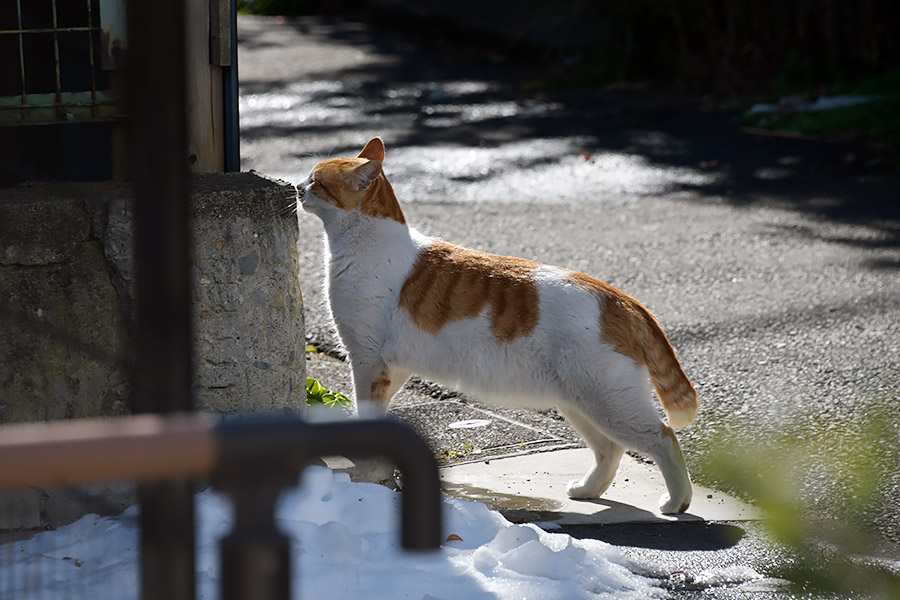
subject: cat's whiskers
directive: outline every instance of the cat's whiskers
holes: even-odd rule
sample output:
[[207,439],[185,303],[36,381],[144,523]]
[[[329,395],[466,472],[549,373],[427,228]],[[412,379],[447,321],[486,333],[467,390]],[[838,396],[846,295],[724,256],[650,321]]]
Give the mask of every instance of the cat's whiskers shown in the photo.
[[279,211],[278,216],[285,216],[297,212],[297,205],[296,201],[286,205]]

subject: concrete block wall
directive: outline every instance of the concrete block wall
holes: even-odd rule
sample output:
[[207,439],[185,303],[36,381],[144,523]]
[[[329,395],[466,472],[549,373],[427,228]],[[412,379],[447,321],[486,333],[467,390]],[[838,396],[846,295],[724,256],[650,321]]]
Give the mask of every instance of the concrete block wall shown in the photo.
[[[0,424],[34,421],[123,415],[131,412],[130,370],[134,306],[130,195],[128,184],[39,184],[0,191]],[[196,401],[198,409],[227,415],[254,412],[303,413],[305,406],[305,344],[302,300],[298,275],[298,224],[290,202],[292,188],[254,173],[198,175],[192,181],[194,268],[193,299]],[[89,508],[91,492],[30,490],[0,498],[0,530],[56,526]],[[128,504],[101,492],[107,506]]]

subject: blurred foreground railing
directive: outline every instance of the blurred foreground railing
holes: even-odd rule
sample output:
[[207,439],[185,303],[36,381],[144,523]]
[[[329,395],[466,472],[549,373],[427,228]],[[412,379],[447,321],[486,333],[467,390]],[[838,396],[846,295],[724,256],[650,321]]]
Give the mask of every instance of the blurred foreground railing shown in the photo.
[[297,483],[300,471],[315,457],[326,455],[380,455],[392,460],[403,474],[404,486],[401,509],[402,544],[406,549],[437,549],[441,536],[439,476],[433,454],[423,440],[403,424],[386,420],[364,420],[314,424],[295,419],[260,418],[246,421],[218,422],[207,415],[144,415],[114,419],[31,424],[0,428],[0,491],[32,487],[70,486],[115,481],[148,483],[206,478],[233,499],[235,519],[231,533],[221,541],[221,599],[278,599],[290,597],[290,541],[275,526],[275,503],[282,490]]

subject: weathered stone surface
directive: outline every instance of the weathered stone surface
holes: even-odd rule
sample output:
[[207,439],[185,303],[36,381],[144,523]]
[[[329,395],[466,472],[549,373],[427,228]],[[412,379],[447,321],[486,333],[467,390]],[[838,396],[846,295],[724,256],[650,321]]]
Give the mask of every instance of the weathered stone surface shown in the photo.
[[[19,188],[11,190],[3,190],[3,218],[0,222],[0,265],[38,266],[65,262],[73,246],[90,239],[92,230],[91,213],[93,208],[83,194],[85,190],[79,189],[67,195],[61,186],[48,186],[40,185],[29,188]],[[83,186],[97,189],[96,185]]]
[[[132,394],[128,376],[134,321],[134,268],[131,249],[132,216],[129,186],[107,182],[103,184],[45,184],[0,191],[0,390],[0,424],[30,421],[129,414]],[[196,402],[198,409],[222,413],[277,412],[303,413],[305,406],[305,372],[303,306],[298,278],[298,224],[289,202],[291,188],[253,173],[197,176],[192,180],[194,271],[193,296]],[[49,497],[41,525],[62,522],[83,509],[73,495],[57,493]],[[121,502],[113,493],[109,502]]]
[[305,344],[302,303],[298,277],[297,256],[298,231],[295,216],[287,204],[291,189],[255,175],[227,176],[202,176],[195,179],[195,289],[198,404],[201,409],[219,412],[288,411],[299,414],[305,409]]
[[[0,423],[127,414],[131,392],[125,375],[134,305],[130,194],[128,186],[116,184],[46,184],[3,191],[0,195],[0,292],[3,328],[0,332],[0,382],[5,392],[0,404]],[[194,303],[197,408],[219,412],[283,411],[302,412],[305,405],[305,374],[302,300],[297,275],[297,222],[289,206],[290,188],[252,173],[196,176],[193,181]]]
[[[127,390],[123,357],[126,342],[123,314],[114,309],[118,304],[115,288],[104,266],[103,249],[91,231],[91,213],[100,205],[86,205],[82,199],[41,196],[34,203],[21,201],[0,204],[4,263],[0,267],[0,320],[0,385],[4,391],[0,406],[0,423],[123,414],[127,412]],[[59,236],[51,235],[58,221]]]

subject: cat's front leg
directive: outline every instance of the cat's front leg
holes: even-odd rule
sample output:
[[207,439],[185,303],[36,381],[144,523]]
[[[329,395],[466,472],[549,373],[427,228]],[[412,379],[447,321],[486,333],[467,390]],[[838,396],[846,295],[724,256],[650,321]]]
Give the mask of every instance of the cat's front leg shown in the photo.
[[[353,396],[355,401],[354,412],[357,416],[368,417],[381,417],[386,413],[389,402],[393,395],[405,382],[409,374],[388,367],[383,361],[370,358],[367,361],[351,354],[351,362],[354,392]],[[352,459],[355,465],[350,474],[354,481],[372,482],[389,484],[393,481],[394,471],[394,464],[383,457],[361,457]]]
[[385,415],[390,399],[409,377],[409,373],[395,368],[391,368],[382,360],[371,357],[356,357],[351,354],[351,362],[354,392],[354,398],[356,402],[355,413],[365,417]]

